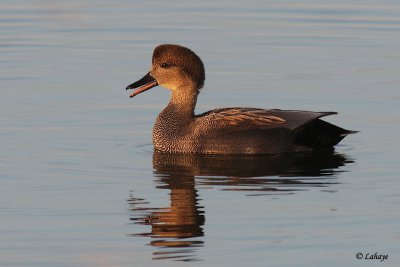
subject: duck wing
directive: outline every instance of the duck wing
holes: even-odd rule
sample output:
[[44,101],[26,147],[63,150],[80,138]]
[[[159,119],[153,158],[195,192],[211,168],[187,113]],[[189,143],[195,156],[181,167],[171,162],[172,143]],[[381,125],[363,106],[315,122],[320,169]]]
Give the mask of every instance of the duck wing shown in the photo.
[[198,115],[197,118],[201,120],[211,121],[214,126],[225,128],[247,129],[255,129],[253,128],[261,129],[276,128],[278,127],[287,129],[291,131],[310,123],[324,116],[338,114],[335,112],[317,112],[293,110],[286,110],[272,109],[268,110],[255,108],[248,108],[235,107],[231,108],[225,108],[217,109]]

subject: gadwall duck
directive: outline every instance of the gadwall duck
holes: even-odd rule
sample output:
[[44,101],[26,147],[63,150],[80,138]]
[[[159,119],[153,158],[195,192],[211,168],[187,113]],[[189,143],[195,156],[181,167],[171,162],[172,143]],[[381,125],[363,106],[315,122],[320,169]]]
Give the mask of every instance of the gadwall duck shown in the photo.
[[224,154],[270,154],[331,149],[347,135],[356,132],[346,130],[322,120],[320,118],[329,115],[338,114],[334,112],[315,112],[309,111],[248,108],[239,107],[215,109],[195,116],[194,110],[199,93],[204,84],[205,76],[204,66],[200,58],[191,50],[183,46],[168,44],[164,44],[155,48],[152,58],[152,65],[150,71],[141,79],[130,85],[125,89],[137,88],[129,97],[133,97],[149,89],[159,85],[170,90],[172,94],[169,104],[158,116],[153,129],[153,143],[155,149],[162,152],[179,153]]

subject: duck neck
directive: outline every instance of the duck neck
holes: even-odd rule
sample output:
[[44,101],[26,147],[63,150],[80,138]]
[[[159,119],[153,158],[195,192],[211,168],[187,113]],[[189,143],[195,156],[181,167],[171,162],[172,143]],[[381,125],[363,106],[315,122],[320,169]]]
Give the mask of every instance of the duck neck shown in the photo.
[[[168,111],[173,114],[173,116],[180,118],[178,119],[187,120],[187,119],[192,120],[194,117],[194,111],[197,100],[197,94],[195,91],[182,89],[183,90],[176,90],[172,91],[172,95],[170,101],[168,105],[164,111]],[[188,92],[194,92],[192,93],[186,93]]]

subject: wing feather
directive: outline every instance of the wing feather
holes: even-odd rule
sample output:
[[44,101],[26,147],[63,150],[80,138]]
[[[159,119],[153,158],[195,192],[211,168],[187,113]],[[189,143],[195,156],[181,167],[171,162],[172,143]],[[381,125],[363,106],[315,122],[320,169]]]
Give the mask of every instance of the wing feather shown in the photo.
[[217,109],[202,115],[205,115],[211,119],[216,123],[224,125],[228,125],[245,127],[246,126],[250,127],[254,126],[263,127],[269,127],[286,123],[286,120],[282,118],[272,114],[269,110],[258,109],[252,108],[228,108],[226,109]]

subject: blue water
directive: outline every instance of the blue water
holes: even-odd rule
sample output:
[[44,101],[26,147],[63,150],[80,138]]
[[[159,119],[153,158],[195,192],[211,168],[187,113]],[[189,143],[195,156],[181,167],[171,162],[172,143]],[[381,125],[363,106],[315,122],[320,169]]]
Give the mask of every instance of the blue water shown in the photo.
[[[0,1],[0,221],[0,266],[263,266],[400,266],[400,195],[399,190],[400,126],[400,2],[392,0],[372,1],[212,1],[190,2],[174,1]],[[177,157],[154,154],[151,143],[151,132],[155,118],[168,101],[169,92],[159,86],[131,100],[124,88],[150,70],[152,49],[160,43],[175,43],[191,47],[203,60],[206,67],[206,84],[196,108],[198,113],[217,107],[242,106],[340,112],[326,119],[342,127],[360,132],[344,139],[333,154],[295,157]],[[385,261],[356,259],[357,252],[388,255]]]

